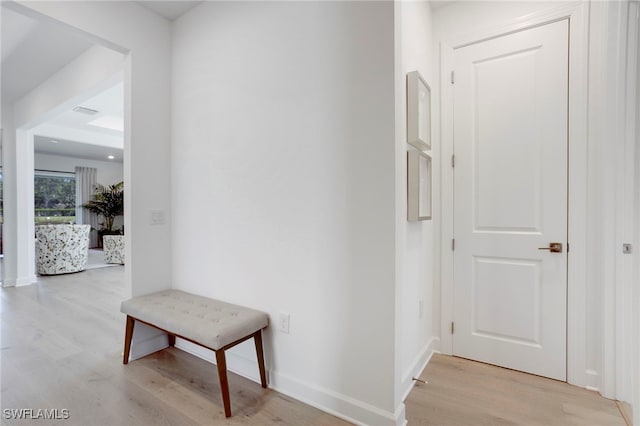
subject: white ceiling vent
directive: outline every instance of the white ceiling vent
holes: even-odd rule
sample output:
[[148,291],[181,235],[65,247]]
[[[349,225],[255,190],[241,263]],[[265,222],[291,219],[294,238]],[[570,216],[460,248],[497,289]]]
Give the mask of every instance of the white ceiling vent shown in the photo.
[[98,112],[99,111],[88,108],[80,106],[77,106],[73,108],[73,111],[84,114],[90,115],[94,115],[98,113]]

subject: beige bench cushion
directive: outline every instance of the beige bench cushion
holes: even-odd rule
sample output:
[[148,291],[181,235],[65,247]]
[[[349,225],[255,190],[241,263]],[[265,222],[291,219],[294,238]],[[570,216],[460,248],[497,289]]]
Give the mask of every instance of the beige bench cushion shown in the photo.
[[153,325],[177,335],[187,338],[211,349],[217,350],[237,340],[250,335],[267,326],[269,321],[266,313],[252,309],[176,290],[168,290],[137,297],[121,302],[121,312],[135,318]]

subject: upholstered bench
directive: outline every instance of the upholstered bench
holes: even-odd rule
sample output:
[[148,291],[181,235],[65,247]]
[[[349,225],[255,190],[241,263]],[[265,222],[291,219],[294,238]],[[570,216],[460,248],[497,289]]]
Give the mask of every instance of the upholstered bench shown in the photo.
[[253,337],[256,349],[262,388],[267,388],[261,330],[269,325],[268,314],[259,311],[176,290],[168,290],[137,297],[121,302],[121,312],[127,315],[125,335],[123,364],[127,364],[129,360],[130,348],[135,322],[138,321],[168,333],[170,346],[174,346],[176,336],[209,349],[215,351],[218,372],[226,418],[231,416],[230,399],[227,374],[225,351],[230,348]]

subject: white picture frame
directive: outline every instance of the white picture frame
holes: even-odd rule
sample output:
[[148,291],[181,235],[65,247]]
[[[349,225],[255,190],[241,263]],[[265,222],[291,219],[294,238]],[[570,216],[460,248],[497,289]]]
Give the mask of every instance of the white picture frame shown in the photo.
[[431,149],[431,96],[430,87],[418,71],[407,72],[407,142],[419,150],[423,151]]
[[432,220],[432,157],[423,151],[411,150],[407,154],[407,221],[413,221]]

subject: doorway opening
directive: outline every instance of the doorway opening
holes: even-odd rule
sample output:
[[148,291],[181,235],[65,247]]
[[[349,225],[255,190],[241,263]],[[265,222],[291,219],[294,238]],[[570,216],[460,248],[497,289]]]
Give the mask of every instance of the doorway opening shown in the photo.
[[[86,35],[61,23],[32,14],[22,14],[20,7],[8,7],[2,4],[2,103],[5,110],[14,110],[15,114],[3,114],[3,126],[16,133],[12,137],[16,150],[9,177],[20,188],[12,194],[11,232],[2,236],[4,250],[9,242],[14,248],[21,247],[20,255],[12,255],[13,274],[18,275],[13,284],[4,280],[6,285],[23,285],[35,282],[36,244],[28,235],[34,235],[36,226],[47,224],[87,224],[91,227],[89,249],[95,249],[101,221],[100,217],[93,217],[82,206],[90,199],[95,184],[111,185],[123,181],[124,149],[124,67],[126,55],[95,43]],[[116,225],[122,227],[123,217],[116,218]],[[95,254],[86,258],[96,260]],[[24,73],[25,69],[36,71]]]

